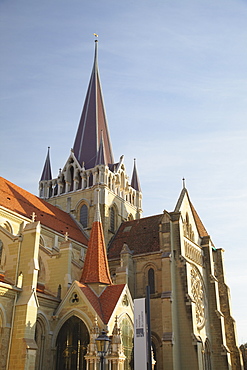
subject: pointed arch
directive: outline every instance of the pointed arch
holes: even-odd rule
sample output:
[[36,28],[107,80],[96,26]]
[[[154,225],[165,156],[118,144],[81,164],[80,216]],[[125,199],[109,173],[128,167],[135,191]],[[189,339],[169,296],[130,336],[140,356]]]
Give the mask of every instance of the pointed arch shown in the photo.
[[80,208],[80,222],[84,228],[87,228],[88,226],[88,208],[86,204],[84,203]]
[[121,336],[123,347],[124,354],[126,357],[124,364],[124,370],[129,370],[133,369],[133,340],[134,334],[133,325],[128,315],[125,315],[121,317],[119,325],[121,330]]
[[74,167],[72,164],[69,168],[68,173],[68,181],[70,185],[68,186],[70,186],[69,189],[70,192],[74,190]]
[[93,186],[93,175],[91,171],[88,178],[88,186],[91,187]]
[[150,294],[155,294],[156,290],[157,282],[156,283],[157,277],[157,273],[156,275],[157,267],[154,263],[149,263],[145,265],[143,269],[143,290],[145,293],[146,287],[148,284],[150,288]]
[[37,318],[35,330],[35,340],[38,348],[37,349],[36,353],[35,366],[35,370],[42,370],[45,366],[45,359],[46,361],[45,351],[47,336],[48,330],[47,325],[47,321],[43,315],[39,314]]
[[162,341],[158,334],[152,331],[151,334],[152,355],[152,356],[155,362],[153,370],[161,369],[163,368],[162,363],[162,349],[161,351],[162,345]]
[[109,209],[109,232],[110,230],[113,234],[116,230],[117,226],[117,221],[118,209],[116,205],[117,204],[113,204]]
[[61,182],[60,181],[61,185],[61,189],[60,193],[62,194],[65,193],[65,187],[66,185],[64,175],[62,175]]
[[86,363],[85,356],[87,351],[87,347],[89,343],[89,332],[87,327],[84,322],[77,316],[73,315],[65,321],[59,331],[56,341],[56,370],[65,369],[71,370],[74,369],[86,370]]
[[148,285],[150,288],[150,294],[154,294],[155,292],[155,275],[154,270],[151,266],[148,270]]

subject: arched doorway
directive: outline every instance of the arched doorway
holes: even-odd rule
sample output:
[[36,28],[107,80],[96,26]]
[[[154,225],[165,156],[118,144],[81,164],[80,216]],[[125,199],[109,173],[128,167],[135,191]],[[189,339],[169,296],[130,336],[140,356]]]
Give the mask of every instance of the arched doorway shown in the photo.
[[56,343],[57,351],[56,370],[86,370],[86,362],[84,357],[87,350],[87,346],[89,342],[89,333],[85,324],[77,316],[73,316],[65,322],[61,328],[58,335]]

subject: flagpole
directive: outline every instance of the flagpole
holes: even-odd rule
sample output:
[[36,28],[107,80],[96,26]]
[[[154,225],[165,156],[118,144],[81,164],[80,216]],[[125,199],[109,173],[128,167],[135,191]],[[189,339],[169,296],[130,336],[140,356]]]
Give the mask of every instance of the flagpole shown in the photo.
[[146,286],[146,310],[147,328],[147,361],[148,359],[147,366],[147,370],[152,370],[152,365],[151,346],[151,331],[150,312],[150,286]]

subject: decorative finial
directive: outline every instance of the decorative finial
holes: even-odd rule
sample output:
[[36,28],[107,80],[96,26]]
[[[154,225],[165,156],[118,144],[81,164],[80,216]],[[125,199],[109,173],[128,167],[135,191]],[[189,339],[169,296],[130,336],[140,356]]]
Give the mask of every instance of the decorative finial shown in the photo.
[[95,38],[95,42],[99,42],[98,41],[96,38],[100,37],[97,35],[99,34],[94,33]]
[[64,236],[64,239],[67,243],[69,234],[67,231]]
[[183,183],[183,188],[185,188],[185,178],[182,179]]
[[32,217],[32,222],[35,222],[35,220],[37,216],[34,211],[33,213],[32,211],[31,219]]

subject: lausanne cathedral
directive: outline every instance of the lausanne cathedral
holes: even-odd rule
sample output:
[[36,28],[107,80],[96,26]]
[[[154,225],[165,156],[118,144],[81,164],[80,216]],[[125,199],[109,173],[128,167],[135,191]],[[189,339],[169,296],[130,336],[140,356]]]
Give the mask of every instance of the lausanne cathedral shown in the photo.
[[39,198],[5,179],[0,179],[0,370],[97,370],[101,364],[96,345],[97,339],[104,329],[110,339],[110,344],[104,360],[106,370],[130,370],[134,368],[134,299],[145,297],[147,285],[150,292],[152,361],[152,368],[158,370],[242,370],[242,361],[238,347],[234,320],[232,316],[229,289],[226,284],[223,260],[224,250],[216,248],[195,209],[184,185],[173,211],[142,218],[142,193],[135,161],[131,178],[126,173],[123,155],[118,161],[114,160],[106,117],[98,66],[98,44],[96,39],[94,61],[89,84],[75,140],[66,162],[54,179],[52,175],[49,148],[39,183]]

